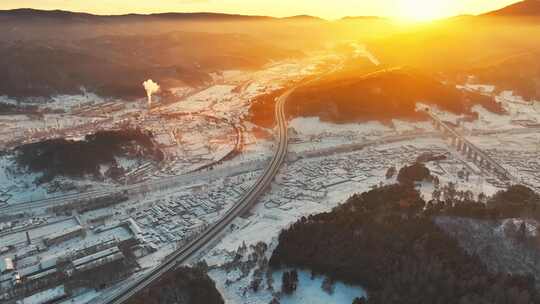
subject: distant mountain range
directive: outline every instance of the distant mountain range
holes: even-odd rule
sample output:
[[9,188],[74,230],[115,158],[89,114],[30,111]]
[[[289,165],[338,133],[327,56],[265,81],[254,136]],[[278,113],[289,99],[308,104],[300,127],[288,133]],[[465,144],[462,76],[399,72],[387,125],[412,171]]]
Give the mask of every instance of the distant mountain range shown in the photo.
[[[141,86],[142,81],[151,77],[160,83],[164,89],[182,85],[199,86],[211,81],[214,73],[226,70],[257,69],[272,61],[302,57],[305,45],[318,45],[318,41],[303,33],[307,31],[314,31],[325,24],[323,19],[309,16],[296,16],[285,18],[208,13],[168,13],[145,15],[134,14],[107,16],[57,10],[49,11],[30,9],[0,10],[0,71],[0,96],[5,95],[17,98],[46,97],[61,94],[77,94],[81,92],[81,87],[104,96],[132,99],[145,96]],[[295,24],[305,24],[310,30]]]
[[90,22],[102,22],[115,20],[130,21],[168,20],[181,21],[183,20],[188,21],[225,21],[229,20],[233,21],[248,20],[246,21],[269,20],[288,20],[292,19],[313,20],[324,21],[324,19],[307,15],[302,15],[280,18],[267,16],[245,15],[218,13],[203,12],[191,13],[178,13],[174,12],[168,13],[146,14],[103,15],[98,15],[87,13],[74,12],[59,10],[41,10],[26,8],[21,9],[5,10],[0,10],[0,18],[25,18],[29,22],[29,18],[40,19],[51,19],[67,21]]
[[[0,18],[4,18],[15,17],[20,18],[53,19],[67,21],[92,22],[101,22],[113,20],[136,21],[137,19],[144,20],[158,20],[194,21],[198,20],[203,21],[225,21],[229,20],[234,21],[244,20],[249,21],[266,20],[270,21],[289,20],[314,21],[325,22],[329,20],[315,16],[307,15],[298,15],[280,18],[268,16],[231,14],[206,12],[186,13],[179,13],[173,12],[167,13],[145,14],[102,15],[98,15],[87,13],[75,12],[60,10],[42,10],[26,8],[21,9],[5,10],[0,10]],[[385,19],[377,16],[347,16],[339,19],[349,21],[362,20]]]
[[[0,71],[0,94],[18,98],[37,97],[80,93],[82,86],[88,91],[105,96],[124,98],[145,97],[140,83],[151,77],[165,88],[187,85],[197,87],[212,81],[212,75],[227,70],[242,70],[257,69],[274,61],[301,57],[310,51],[319,50],[333,43],[340,45],[345,41],[355,40],[370,43],[370,50],[386,64],[400,66],[404,64],[437,72],[473,68],[473,63],[487,61],[491,58],[502,58],[536,48],[540,45],[534,38],[538,33],[535,26],[527,28],[526,34],[521,27],[521,36],[516,36],[514,31],[500,31],[494,28],[500,22],[490,22],[490,18],[475,17],[455,18],[447,25],[454,30],[441,33],[426,28],[423,32],[403,33],[389,19],[373,16],[349,16],[333,22],[306,14],[282,18],[214,13],[181,13],[102,15],[54,10],[17,9],[12,10],[0,10]],[[527,0],[488,14],[499,16],[527,16],[540,14],[540,0]],[[529,74],[534,81],[527,83],[523,90],[536,97],[536,74]],[[471,20],[482,20],[474,24],[475,30],[470,32]],[[337,48],[349,53],[350,46]],[[532,66],[526,62],[516,68]]]
[[[246,21],[280,21],[295,20],[319,22],[326,22],[327,20],[319,17],[308,15],[299,15],[280,18],[268,16],[231,14],[203,12],[189,13],[178,13],[174,12],[168,13],[146,14],[103,15],[98,15],[87,13],[75,12],[60,10],[42,10],[27,8],[22,9],[4,10],[0,10],[0,21],[13,18],[25,18],[25,21],[48,20],[54,20],[58,22],[77,22],[84,23],[122,21],[148,21],[152,20],[159,21],[237,21],[245,20]],[[540,16],[540,0],[525,0],[494,11],[482,15],[484,16]],[[385,19],[384,17],[372,16],[345,16],[338,21],[363,21],[370,20]]]

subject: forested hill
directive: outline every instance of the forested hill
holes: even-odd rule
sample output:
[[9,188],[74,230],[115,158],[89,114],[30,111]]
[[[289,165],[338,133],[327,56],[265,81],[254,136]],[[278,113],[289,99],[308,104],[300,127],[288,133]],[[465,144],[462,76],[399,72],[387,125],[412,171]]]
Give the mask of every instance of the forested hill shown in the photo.
[[129,300],[128,304],[220,304],[224,304],[224,300],[215,286],[215,284],[206,273],[204,270],[198,267],[193,268],[185,267],[181,267],[174,272],[163,277],[159,281],[143,291],[135,297]]
[[[432,219],[439,214],[449,214],[456,210],[445,202],[436,203],[430,202],[428,208],[413,184],[407,182],[379,188],[354,196],[331,212],[315,215],[302,219],[280,234],[279,243],[270,260],[272,267],[289,266],[309,269],[336,279],[360,285],[367,289],[369,297],[367,304],[446,303],[450,304],[461,303],[540,303],[540,298],[536,289],[534,277],[513,275],[506,273],[491,273],[477,256],[471,256],[460,246],[457,241],[436,225]],[[449,196],[450,200],[463,207],[465,201]],[[515,197],[515,191],[522,193],[520,189],[508,190],[509,197]],[[497,201],[505,196],[504,191],[493,199]],[[466,215],[469,209],[460,209],[462,215]]]

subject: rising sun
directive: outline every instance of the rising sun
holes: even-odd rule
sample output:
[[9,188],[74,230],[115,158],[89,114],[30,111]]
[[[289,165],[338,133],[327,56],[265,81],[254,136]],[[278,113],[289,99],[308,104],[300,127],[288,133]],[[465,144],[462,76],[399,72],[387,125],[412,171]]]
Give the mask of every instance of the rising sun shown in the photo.
[[397,0],[398,10],[397,18],[407,21],[418,22],[429,21],[444,17],[448,14],[448,1],[442,0]]

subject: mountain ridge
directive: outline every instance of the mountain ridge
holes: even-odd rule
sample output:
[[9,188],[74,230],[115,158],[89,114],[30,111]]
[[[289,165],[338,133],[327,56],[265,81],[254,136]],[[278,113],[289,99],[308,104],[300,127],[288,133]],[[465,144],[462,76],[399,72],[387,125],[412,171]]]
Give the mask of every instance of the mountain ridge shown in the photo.
[[518,2],[502,8],[497,10],[492,11],[482,15],[483,16],[487,16],[510,17],[540,17],[540,0],[523,0],[525,1]]
[[[293,20],[319,22],[327,22],[328,20],[320,17],[304,14],[282,17],[277,17],[262,15],[252,15],[234,14],[214,12],[170,12],[143,14],[139,13],[113,14],[97,14],[56,9],[54,10],[47,10],[28,8],[18,8],[16,9],[0,10],[0,18],[18,18],[51,19],[67,22],[102,22],[119,20],[130,21],[140,20],[143,21],[158,20],[193,21],[289,21]],[[528,17],[540,17],[540,0],[524,0],[499,9],[476,16],[481,17],[485,16]],[[379,16],[361,16],[351,15],[334,20],[337,21],[348,21],[385,20],[389,18]],[[464,16],[457,15],[444,19],[453,19]],[[467,17],[472,17],[475,15],[467,15]]]
[[133,19],[137,18],[154,19],[181,19],[193,21],[198,20],[204,21],[211,20],[217,20],[221,21],[232,20],[264,20],[273,21],[298,19],[302,20],[325,21],[327,20],[316,16],[306,15],[299,15],[283,17],[276,17],[260,15],[248,15],[210,12],[171,12],[144,14],[137,13],[119,14],[97,14],[82,12],[78,12],[63,10],[46,10],[27,8],[17,8],[19,9],[0,10],[0,17],[14,17],[37,18],[59,18],[65,20],[78,20],[87,19],[87,21],[95,20],[97,21],[101,20],[103,21],[111,19]]

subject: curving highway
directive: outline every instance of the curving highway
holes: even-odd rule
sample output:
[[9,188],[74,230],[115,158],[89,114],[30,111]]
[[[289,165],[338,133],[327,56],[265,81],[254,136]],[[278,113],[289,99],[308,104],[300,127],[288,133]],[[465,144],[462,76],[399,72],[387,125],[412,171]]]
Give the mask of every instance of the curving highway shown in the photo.
[[285,104],[288,98],[295,89],[290,89],[277,99],[275,110],[275,114],[278,130],[278,142],[272,160],[261,175],[254,184],[231,209],[229,209],[223,217],[204,231],[201,235],[186,245],[176,251],[163,261],[160,265],[143,275],[127,286],[108,296],[100,299],[95,303],[110,304],[120,304],[125,302],[140,291],[146,288],[156,281],[167,272],[174,270],[177,264],[185,262],[196,255],[215,239],[238,217],[255,205],[258,199],[270,185],[277,174],[287,155],[288,141],[288,135],[286,118],[285,113]]

